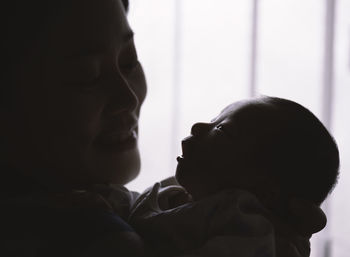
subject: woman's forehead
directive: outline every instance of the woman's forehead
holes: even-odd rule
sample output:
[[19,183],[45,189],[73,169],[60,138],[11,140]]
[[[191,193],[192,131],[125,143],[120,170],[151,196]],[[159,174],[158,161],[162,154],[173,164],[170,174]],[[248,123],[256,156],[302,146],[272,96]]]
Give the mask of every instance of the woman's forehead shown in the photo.
[[125,38],[132,34],[130,27],[127,21],[124,7],[120,0],[76,0],[71,3],[71,9],[67,14],[62,17],[61,21],[56,25],[56,29],[53,35],[53,43],[57,42],[57,44],[67,56],[78,54],[79,55],[103,49],[110,49],[118,45],[121,45]]

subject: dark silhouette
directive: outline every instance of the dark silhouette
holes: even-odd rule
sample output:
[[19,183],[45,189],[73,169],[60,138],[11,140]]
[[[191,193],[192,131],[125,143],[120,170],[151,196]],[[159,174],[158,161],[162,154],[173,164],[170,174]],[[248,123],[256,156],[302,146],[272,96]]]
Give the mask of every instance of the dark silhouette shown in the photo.
[[[126,19],[128,1],[112,0],[48,0],[14,1],[6,0],[1,5],[2,63],[0,111],[2,119],[0,152],[1,176],[0,251],[0,256],[141,256],[143,252],[142,240],[127,222],[128,209],[119,210],[125,205],[109,202],[114,190],[111,184],[123,185],[135,178],[140,170],[140,159],[137,145],[139,112],[146,94],[146,85],[142,67],[138,61],[133,39],[133,33]],[[301,214],[298,224],[301,233],[314,233],[316,229],[307,225],[317,217],[322,218],[322,211],[310,204],[299,204],[295,210]]]
[[292,101],[274,97],[263,97],[255,99],[242,101],[234,103],[226,107],[211,123],[197,123],[192,127],[191,136],[182,141],[183,156],[179,158],[179,162],[176,175],[177,179],[196,200],[206,195],[231,187],[247,190],[255,193],[269,207],[284,213],[288,202],[293,197],[307,200],[319,206],[325,199],[335,185],[339,172],[339,154],[337,146],[333,138],[319,120],[308,110],[302,106]]
[[[6,68],[1,77],[1,114],[3,118],[1,125],[2,206],[0,235],[2,239],[0,256],[31,256],[86,256],[93,253],[94,244],[102,244],[99,249],[115,250],[114,254],[123,253],[126,246],[129,255],[139,253],[138,247],[128,247],[130,243],[139,239],[129,226],[119,217],[110,213],[100,198],[93,193],[87,194],[95,184],[125,184],[138,175],[140,163],[137,145],[139,109],[146,95],[146,85],[142,67],[138,61],[133,40],[133,33],[126,19],[127,1],[96,0],[61,0],[57,1],[34,0],[30,1],[6,1],[1,5],[2,33],[2,47],[5,57],[2,61]],[[109,243],[111,237],[115,237],[115,242]],[[111,246],[102,247],[105,243]]]
[[[292,206],[295,199],[319,206],[335,186],[338,177],[339,161],[339,153],[335,141],[315,115],[301,105],[289,100],[273,97],[262,97],[236,102],[226,107],[218,116],[208,123],[197,123],[193,125],[190,136],[185,138],[182,142],[183,155],[178,157],[176,176],[177,181],[171,178],[160,182],[144,192],[138,199],[132,210],[130,221],[134,228],[146,239],[156,256],[173,256],[169,253],[181,254],[197,250],[201,253],[212,248],[206,243],[206,239],[214,236],[232,235],[231,241],[225,238],[226,245],[240,244],[235,251],[235,256],[255,256],[261,254],[265,256],[307,256],[311,253],[308,240],[311,236],[310,231],[298,232],[298,219],[308,214],[295,213]],[[276,243],[276,247],[263,243],[265,239],[273,236]],[[322,229],[316,217],[314,225]]]
[[[185,138],[182,142],[183,155],[179,157],[176,175],[177,180],[192,196],[194,200],[198,200],[223,190],[232,188],[249,191],[254,194],[267,209],[286,223],[292,223],[297,219],[290,209],[290,203],[293,198],[303,199],[318,206],[322,203],[335,186],[339,173],[339,153],[336,143],[333,138],[315,115],[301,105],[289,100],[273,97],[262,97],[255,99],[242,101],[234,103],[225,108],[215,119],[208,123],[197,123],[193,125],[190,137]],[[311,237],[311,234],[303,234],[307,237]]]

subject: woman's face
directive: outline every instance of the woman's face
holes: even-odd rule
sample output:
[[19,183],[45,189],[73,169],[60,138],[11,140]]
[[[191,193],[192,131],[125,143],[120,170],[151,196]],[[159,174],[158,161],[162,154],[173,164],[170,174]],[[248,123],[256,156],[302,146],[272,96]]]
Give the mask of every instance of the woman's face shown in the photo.
[[61,16],[52,28],[49,38],[49,44],[45,52],[35,49],[19,69],[16,82],[15,109],[6,113],[8,158],[13,165],[28,172],[49,185],[75,187],[101,183],[112,183],[125,184],[137,176],[140,168],[140,160],[137,144],[139,111],[146,94],[146,85],[142,67],[138,61],[133,40],[133,35],[126,18],[125,11],[120,0],[76,0],[71,2],[69,10]]

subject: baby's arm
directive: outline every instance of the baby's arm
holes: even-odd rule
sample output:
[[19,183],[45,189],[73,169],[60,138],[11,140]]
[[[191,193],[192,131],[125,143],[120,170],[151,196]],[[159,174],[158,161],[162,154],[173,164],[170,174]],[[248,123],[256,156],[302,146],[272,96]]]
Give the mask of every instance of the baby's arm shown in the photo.
[[147,243],[154,246],[158,256],[167,253],[172,256],[182,253],[190,253],[194,256],[222,256],[220,255],[215,255],[214,252],[228,252],[238,254],[242,256],[253,256],[251,252],[262,251],[274,251],[273,231],[272,226],[263,216],[258,214],[263,209],[254,196],[248,193],[236,190],[228,191],[224,191],[196,202],[190,202],[173,209],[161,209],[157,200],[157,194],[161,189],[161,184],[156,184],[138,203],[130,218],[131,223],[137,231],[146,239]]
[[[272,226],[260,219],[260,223],[255,220],[242,222],[237,215],[237,208],[232,203],[237,201],[240,195],[240,208],[250,202],[251,214],[257,217],[267,214],[251,195],[236,193],[239,191],[222,192],[201,202],[193,203],[183,189],[175,187],[167,192],[163,187],[176,186],[168,181],[168,183],[160,183],[143,195],[143,203],[139,202],[139,206],[133,210],[133,214],[130,218],[133,224],[145,238],[149,238],[153,241],[163,245],[164,249],[171,249],[172,253],[189,252],[195,256],[210,256],[211,251],[217,252],[224,251],[232,252],[232,245],[240,240],[239,236],[243,237],[253,235],[255,226],[255,233],[260,231],[260,236],[264,230],[270,241],[265,241],[263,248],[269,249],[273,246],[278,257],[308,257],[310,254],[309,235],[316,232],[324,227],[325,220],[323,212],[317,207],[303,201],[294,200],[291,205],[291,212],[296,213],[295,219],[291,225],[279,220],[280,228],[275,226],[277,236],[268,231]],[[237,230],[237,224],[252,224],[251,231],[246,232]],[[312,224],[306,227],[302,224]],[[246,245],[254,246],[252,242]],[[285,233],[291,235],[286,238]],[[276,226],[275,221],[270,221]],[[236,247],[242,248],[242,244]],[[158,194],[159,190],[163,194]]]

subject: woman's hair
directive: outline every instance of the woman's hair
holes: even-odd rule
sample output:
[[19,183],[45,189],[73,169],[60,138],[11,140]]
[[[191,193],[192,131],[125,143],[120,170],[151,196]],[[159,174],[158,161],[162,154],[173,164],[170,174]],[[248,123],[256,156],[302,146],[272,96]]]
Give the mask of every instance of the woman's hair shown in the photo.
[[[41,51],[46,51],[42,47],[45,43],[45,37],[56,20],[64,15],[67,5],[73,0],[6,0],[1,3],[0,16],[1,46],[2,53],[1,60],[0,95],[0,108],[8,107],[11,103],[11,99],[13,86],[13,76],[16,76],[15,72],[19,64],[25,59],[27,54],[30,53],[34,46],[41,47]],[[121,0],[127,12],[129,5],[129,0]]]
[[129,5],[129,0],[122,0],[122,2],[124,6],[126,11],[128,11]]

